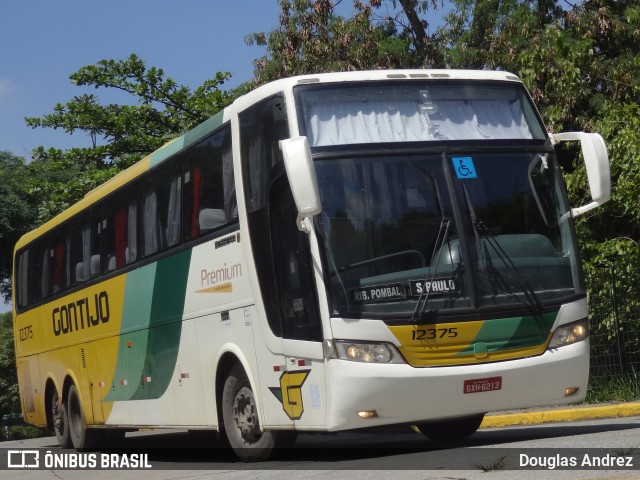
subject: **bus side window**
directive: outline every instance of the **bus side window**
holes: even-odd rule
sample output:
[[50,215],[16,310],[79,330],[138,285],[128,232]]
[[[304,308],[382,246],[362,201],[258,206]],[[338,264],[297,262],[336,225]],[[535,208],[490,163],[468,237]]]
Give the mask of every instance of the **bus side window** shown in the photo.
[[16,267],[16,281],[15,285],[16,291],[16,303],[19,308],[27,306],[28,302],[28,274],[29,252],[29,248],[19,254]]
[[148,256],[178,244],[181,239],[182,185],[182,163],[174,159],[167,164],[159,167],[159,171],[142,183],[141,190],[142,208],[143,256]]
[[[30,277],[34,283],[33,288],[30,289],[32,296],[31,301],[36,302],[48,296],[49,295],[50,277],[50,256],[51,250],[46,246],[41,252],[37,252],[40,254],[35,263],[30,268]],[[35,284],[39,279],[39,284],[35,286]]]
[[126,192],[115,200],[115,205],[105,206],[105,217],[102,223],[103,247],[103,272],[109,272],[124,267],[137,259],[137,237],[136,233],[137,223],[137,202],[135,192]]
[[237,210],[235,206],[235,195],[230,136],[229,127],[218,131],[200,143],[189,149],[185,156],[184,193],[184,240],[192,239],[223,226],[237,218]]
[[39,301],[49,295],[49,284],[50,278],[49,271],[50,251],[42,241],[31,245],[19,255],[16,270],[16,290],[17,307],[21,308],[26,307]]
[[51,290],[45,293],[48,289],[43,282],[43,298],[50,294],[55,294],[67,289],[70,285],[69,266],[69,238],[65,235],[58,234],[55,238],[53,248],[50,252],[49,270],[50,282],[50,286]]
[[97,214],[97,209],[91,211],[72,226],[71,230],[70,251],[71,256],[70,265],[70,269],[74,284],[82,283],[100,275],[101,257],[101,223]]
[[264,300],[268,323],[273,333],[278,336],[282,336],[283,332],[281,321],[281,305],[279,304],[277,288],[273,281],[275,275],[272,242],[265,238],[265,233],[270,230],[268,204],[268,200],[270,180],[274,180],[279,168],[283,168],[282,153],[279,148],[279,141],[290,137],[289,133],[284,95],[278,94],[261,101],[239,113],[240,133],[240,143],[245,201],[248,223],[250,241],[253,249],[260,289]]

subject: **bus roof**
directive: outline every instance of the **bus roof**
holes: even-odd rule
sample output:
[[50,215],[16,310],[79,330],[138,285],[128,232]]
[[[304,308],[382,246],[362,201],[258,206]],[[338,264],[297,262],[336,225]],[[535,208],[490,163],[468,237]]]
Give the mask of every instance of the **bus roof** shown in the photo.
[[238,104],[238,111],[242,111],[255,103],[260,99],[284,91],[288,91],[297,85],[310,84],[393,80],[440,80],[444,81],[453,80],[501,81],[522,83],[521,79],[512,73],[504,71],[473,70],[437,69],[404,69],[402,70],[378,70],[324,73],[301,75],[273,81],[259,87],[236,100]]

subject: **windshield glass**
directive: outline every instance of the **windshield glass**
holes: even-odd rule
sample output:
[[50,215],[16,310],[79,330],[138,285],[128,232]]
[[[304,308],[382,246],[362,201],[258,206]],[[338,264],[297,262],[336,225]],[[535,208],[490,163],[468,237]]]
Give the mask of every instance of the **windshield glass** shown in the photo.
[[311,147],[336,145],[394,142],[465,140],[514,139],[545,139],[544,129],[523,87],[518,83],[504,82],[433,80],[431,81],[349,83],[297,87],[296,94],[301,114],[301,130],[307,133]]
[[573,229],[554,158],[550,152],[524,152],[514,149],[478,153],[470,152],[463,155],[388,153],[383,156],[363,155],[319,159],[315,162],[323,209],[315,219],[318,233],[323,242],[334,313],[343,316],[392,314],[408,317],[452,310],[507,305],[538,311],[543,306],[583,291],[576,259]]

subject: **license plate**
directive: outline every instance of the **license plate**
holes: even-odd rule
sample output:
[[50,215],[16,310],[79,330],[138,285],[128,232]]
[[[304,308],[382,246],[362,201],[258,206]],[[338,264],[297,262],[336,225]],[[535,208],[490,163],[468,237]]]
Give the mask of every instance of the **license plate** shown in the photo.
[[463,394],[478,393],[499,390],[502,388],[502,379],[501,375],[496,377],[484,378],[479,379],[467,380],[464,381],[464,387]]

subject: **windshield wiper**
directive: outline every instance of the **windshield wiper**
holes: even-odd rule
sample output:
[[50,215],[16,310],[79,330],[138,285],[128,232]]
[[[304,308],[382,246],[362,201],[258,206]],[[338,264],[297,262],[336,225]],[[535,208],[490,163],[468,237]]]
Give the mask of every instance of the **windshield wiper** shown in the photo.
[[[465,184],[463,188],[477,240],[478,246],[478,254],[482,256],[482,240],[484,240],[487,269],[489,273],[491,286],[501,285],[503,290],[506,294],[522,303],[535,313],[541,312],[543,308],[540,300],[538,296],[527,280],[523,277],[516,265],[484,222],[476,217],[475,211]],[[522,292],[526,301],[522,301],[515,295],[503,278],[498,269],[494,266],[489,253],[486,249],[486,244],[490,245],[512,276],[517,280],[518,286]]]
[[[452,220],[448,218],[442,217],[438,233],[432,254],[430,264],[422,284],[426,286],[427,282],[433,282],[439,261],[442,254],[442,248],[447,240],[448,240],[449,230]],[[412,322],[416,322],[420,320],[427,307],[431,288],[422,288],[416,303],[416,306],[412,315]]]

